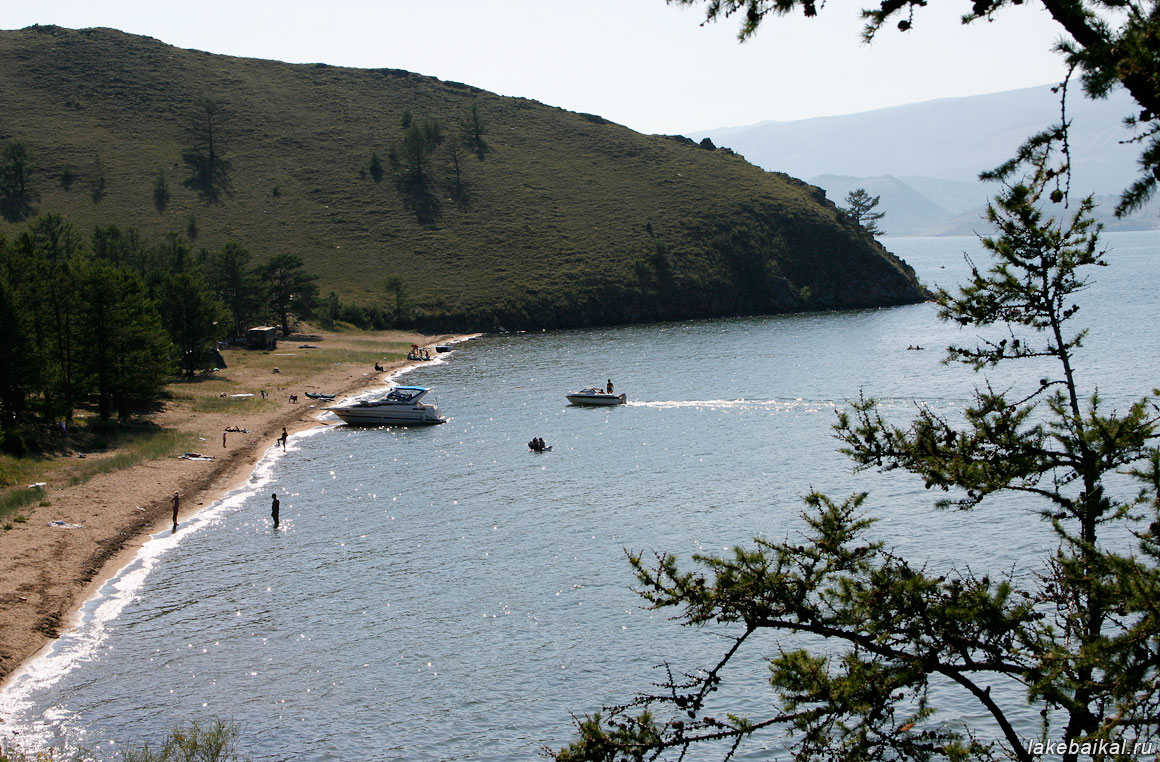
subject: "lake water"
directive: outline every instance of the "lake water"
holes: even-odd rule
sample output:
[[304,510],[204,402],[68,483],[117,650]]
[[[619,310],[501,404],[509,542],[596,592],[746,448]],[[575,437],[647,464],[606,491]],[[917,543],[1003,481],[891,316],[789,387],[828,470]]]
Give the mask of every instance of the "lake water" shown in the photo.
[[[969,514],[935,512],[922,485],[904,474],[853,474],[831,434],[836,412],[863,390],[903,424],[919,400],[953,417],[980,379],[962,367],[941,365],[944,345],[974,337],[937,320],[930,304],[891,309],[482,337],[404,376],[407,383],[431,385],[449,423],[425,429],[363,430],[330,425],[292,438],[287,453],[270,452],[245,488],[186,524],[176,535],[162,534],[83,611],[83,622],[0,693],[0,734],[27,744],[83,745],[112,760],[120,744],[156,743],[178,723],[223,717],[242,726],[241,750],[256,760],[527,760],[572,738],[571,716],[623,701],[664,679],[663,662],[679,673],[711,665],[727,646],[725,629],[692,630],[641,606],[625,556],[626,549],[714,553],[761,535],[779,539],[800,529],[801,496],[815,488],[837,497],[869,489],[868,511],[881,519],[874,531],[901,552],[939,566],[1026,571],[1055,546],[1028,504],[1006,499]],[[1160,233],[1106,235],[1112,266],[1095,272],[1078,319],[1091,326],[1090,353],[1080,360],[1082,382],[1119,407],[1158,384],[1160,336],[1156,326]],[[984,260],[974,239],[887,239],[929,285],[962,282],[965,250]],[[722,701],[732,710],[759,716],[770,698],[761,659],[776,647],[772,639],[757,643],[727,676]],[[569,407],[563,393],[611,378],[630,403],[614,409]],[[979,706],[947,691],[947,717],[979,718]],[[766,757],[780,742],[775,737],[748,744],[739,759]],[[270,492],[281,497],[282,529],[274,532],[269,517]],[[1039,378],[1035,367],[997,378],[1001,386]],[[548,454],[531,454],[525,443],[538,434],[554,447]]]

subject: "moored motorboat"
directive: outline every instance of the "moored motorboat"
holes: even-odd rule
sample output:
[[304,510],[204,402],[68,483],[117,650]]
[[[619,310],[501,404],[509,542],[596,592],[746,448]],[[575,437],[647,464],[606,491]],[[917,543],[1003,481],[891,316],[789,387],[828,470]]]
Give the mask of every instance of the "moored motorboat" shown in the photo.
[[394,425],[431,425],[445,422],[436,404],[421,402],[422,398],[429,393],[430,388],[414,386],[398,386],[391,389],[386,395],[341,406],[327,408],[347,424],[369,426]]
[[607,406],[623,404],[627,401],[625,393],[617,394],[609,393],[599,388],[593,387],[567,394],[566,397],[572,405],[585,406]]

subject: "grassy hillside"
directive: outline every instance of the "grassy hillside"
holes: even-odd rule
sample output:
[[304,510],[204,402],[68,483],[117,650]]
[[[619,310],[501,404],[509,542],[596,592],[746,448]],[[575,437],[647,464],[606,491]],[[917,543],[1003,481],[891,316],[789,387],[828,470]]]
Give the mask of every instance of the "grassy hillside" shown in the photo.
[[[336,291],[345,302],[387,305],[384,280],[402,278],[409,311],[418,327],[454,330],[571,326],[662,319],[885,305],[914,301],[921,297],[910,270],[841,216],[816,187],[752,166],[738,156],[671,137],[642,135],[602,119],[396,70],[363,70],[216,56],[106,29],[31,28],[0,33],[0,141],[22,140],[34,158],[38,212],[58,211],[83,230],[97,223],[137,227],[147,239],[175,231],[192,238],[193,247],[218,251],[227,241],[240,241],[261,261],[283,252],[300,255],[319,278],[320,292]],[[389,155],[401,145],[405,114],[418,123],[438,119],[448,140],[430,159],[435,209],[424,217],[409,206],[391,171]],[[230,192],[211,202],[181,183],[190,175],[182,157],[205,99],[218,103],[217,149],[230,163]],[[483,160],[460,148],[461,197],[456,198],[450,148],[473,105],[486,124],[490,151]],[[162,210],[154,202],[154,184],[164,171],[171,198]],[[0,221],[0,233],[13,237],[26,222]],[[368,168],[375,153],[387,169],[379,182]],[[92,192],[98,175],[105,177],[103,192]]]

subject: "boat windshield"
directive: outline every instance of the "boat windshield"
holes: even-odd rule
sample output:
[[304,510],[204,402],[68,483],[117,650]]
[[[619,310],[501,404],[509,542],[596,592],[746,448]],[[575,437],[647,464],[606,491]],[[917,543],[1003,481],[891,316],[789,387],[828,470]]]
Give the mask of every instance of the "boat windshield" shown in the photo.
[[384,399],[391,402],[405,402],[414,400],[426,393],[429,389],[422,387],[396,387],[389,392]]

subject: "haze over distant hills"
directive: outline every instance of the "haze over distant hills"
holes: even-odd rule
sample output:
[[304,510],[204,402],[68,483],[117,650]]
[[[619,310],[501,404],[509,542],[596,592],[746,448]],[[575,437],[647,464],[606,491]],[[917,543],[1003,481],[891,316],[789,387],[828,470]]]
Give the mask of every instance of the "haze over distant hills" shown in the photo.
[[[731,148],[759,166],[806,179],[826,189],[828,197],[840,205],[849,191],[860,186],[881,197],[880,210],[886,213],[882,226],[891,235],[968,234],[983,227],[979,218],[992,187],[976,179],[980,171],[991,169],[1008,159],[1025,138],[1060,119],[1059,97],[1045,86],[970,97],[937,100],[854,114],[787,122],[765,122],[749,126],[721,128],[695,133],[694,139],[710,138],[717,145]],[[1139,146],[1122,144],[1130,134],[1121,121],[1136,110],[1133,100],[1122,92],[1097,103],[1076,94],[1069,99],[1068,116],[1072,121],[1073,190],[1095,193],[1109,215],[1117,194],[1134,180]],[[1124,221],[1104,220],[1110,229],[1160,227],[1156,204]]]

